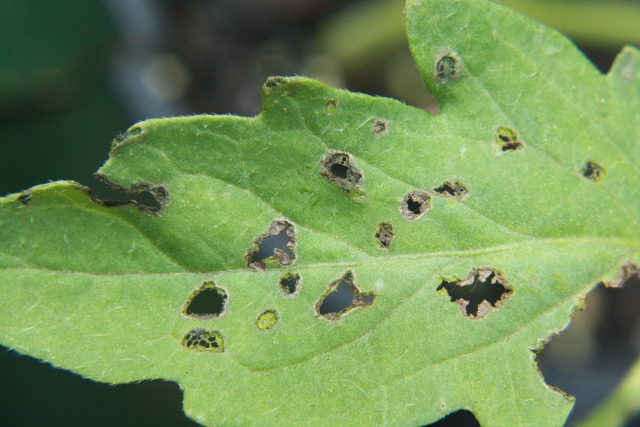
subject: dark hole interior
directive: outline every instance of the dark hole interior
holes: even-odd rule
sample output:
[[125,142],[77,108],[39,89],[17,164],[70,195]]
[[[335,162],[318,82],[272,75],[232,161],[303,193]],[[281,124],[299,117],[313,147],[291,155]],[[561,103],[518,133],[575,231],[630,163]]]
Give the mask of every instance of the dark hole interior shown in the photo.
[[437,62],[437,70],[440,78],[445,78],[451,76],[455,74],[456,68],[456,63],[455,59],[449,56],[445,56]]
[[29,205],[27,204],[31,201],[32,195],[30,194],[23,193],[18,197],[18,201],[24,205]]
[[[152,212],[157,212],[162,208],[157,198],[151,191],[143,191],[136,193],[126,193],[119,190],[108,188],[107,190],[103,189],[101,193],[108,193],[101,197],[109,197],[101,200],[105,207],[116,207],[123,206],[129,203],[129,201],[135,201]],[[94,190],[94,194],[99,193]]]
[[197,346],[207,348],[220,348],[220,345],[218,341],[218,337],[213,333],[208,332],[204,330],[194,330],[189,332],[185,338],[185,343],[188,348],[192,348]]
[[330,171],[335,177],[343,179],[347,179],[348,173],[348,167],[338,163],[333,163],[330,168]]
[[595,163],[591,162],[587,162],[583,170],[583,176],[588,179],[596,179],[600,177],[603,173],[602,167]]
[[379,133],[381,133],[385,131],[386,129],[386,123],[382,121],[379,121],[375,123],[374,128],[374,132]]
[[301,278],[297,275],[292,275],[294,276],[287,276],[283,277],[280,281],[281,288],[282,288],[284,292],[291,295],[295,293],[297,289],[298,283],[300,279]]
[[460,191],[460,188],[453,185],[447,182],[445,182],[442,186],[435,189],[436,192],[447,195],[454,196],[458,195]]
[[293,240],[287,233],[290,227],[285,227],[276,235],[271,235],[264,238],[260,243],[257,251],[252,256],[251,261],[255,263],[262,261],[275,255],[274,249],[281,249],[292,261],[295,257],[291,250],[285,246]]
[[370,305],[373,303],[374,299],[373,295],[365,295],[361,297],[361,299],[362,303],[366,305]]
[[499,282],[491,283],[495,276],[495,272],[491,272],[484,281],[480,280],[478,272],[475,274],[473,283],[469,285],[459,286],[457,282],[442,281],[437,289],[446,289],[452,302],[457,301],[461,299],[469,302],[466,308],[466,314],[476,316],[478,313],[478,307],[484,300],[488,301],[491,305],[495,306],[496,302],[500,300],[505,293],[510,293],[511,291],[507,289]]
[[219,316],[223,311],[227,296],[224,292],[216,288],[208,287],[198,293],[191,301],[186,310],[186,315],[203,316],[210,315],[215,316]]
[[419,215],[424,202],[419,202],[410,197],[407,201],[407,209],[412,212],[416,215]]
[[330,313],[339,313],[351,306],[353,306],[354,293],[349,282],[347,280],[351,281],[351,275],[347,274],[342,279],[335,290],[326,296],[319,308],[319,313],[322,315]]
[[498,134],[499,137],[502,141],[507,143],[511,141],[511,139],[508,135],[504,134]]
[[381,223],[379,229],[375,235],[375,237],[378,241],[381,247],[386,249],[390,247],[393,241],[394,236],[393,229],[392,225],[388,223]]
[[502,145],[502,150],[504,151],[515,150],[520,148],[524,145],[521,142],[517,141],[513,141]]
[[448,415],[434,423],[422,427],[480,427],[479,423],[473,414],[473,413],[467,410],[459,410]]

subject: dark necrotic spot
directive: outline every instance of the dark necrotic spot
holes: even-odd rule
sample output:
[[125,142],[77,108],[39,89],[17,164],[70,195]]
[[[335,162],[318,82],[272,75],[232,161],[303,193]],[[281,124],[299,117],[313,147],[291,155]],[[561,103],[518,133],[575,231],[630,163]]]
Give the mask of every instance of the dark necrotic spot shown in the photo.
[[404,218],[408,220],[414,220],[420,217],[430,209],[430,197],[425,191],[414,190],[405,195],[400,205],[400,210]]
[[201,319],[207,319],[220,317],[224,312],[228,296],[224,289],[216,287],[215,282],[204,282],[200,287],[192,292],[189,296],[183,307],[183,316]]
[[473,413],[467,410],[459,410],[449,414],[443,418],[436,422],[423,427],[480,427],[480,425]]
[[439,57],[435,64],[435,77],[438,82],[443,83],[448,83],[459,79],[461,75],[461,67],[460,60],[456,54],[449,53]]
[[345,315],[357,307],[367,307],[372,305],[375,298],[375,294],[370,292],[364,293],[360,291],[354,279],[352,271],[347,271],[341,278],[334,281],[330,284],[328,290],[325,294],[316,304],[316,314],[319,316],[331,321],[338,321]]
[[381,119],[377,119],[373,122],[372,127],[372,132],[374,136],[379,137],[385,135],[389,132],[389,124],[387,120]]
[[451,281],[443,280],[437,289],[438,291],[445,289],[449,295],[451,302],[455,302],[459,304],[464,315],[472,319],[478,319],[484,317],[491,311],[499,307],[513,292],[505,279],[500,273],[493,269],[489,268],[482,268],[471,272],[465,280]]
[[281,266],[288,266],[292,264],[296,257],[295,252],[295,238],[296,234],[294,225],[290,222],[286,220],[274,220],[271,224],[268,233],[253,241],[253,248],[249,250],[245,256],[245,260],[248,267],[255,270],[265,270],[267,266],[267,262],[277,261]]
[[189,350],[197,352],[203,352],[220,353],[224,352],[224,349],[222,337],[219,331],[208,331],[204,329],[193,329],[185,335],[182,341],[182,345]]
[[502,151],[506,151],[519,149],[524,147],[524,144],[520,138],[517,131],[509,127],[503,126],[499,126],[496,131],[496,141],[501,147]]
[[301,279],[298,274],[286,273],[279,281],[279,288],[284,295],[292,297],[296,295],[299,290],[300,283]]
[[387,249],[392,245],[393,239],[395,235],[392,224],[387,222],[383,222],[379,224],[378,232],[376,232],[375,237],[377,243],[379,247],[383,249]]
[[597,162],[592,160],[588,160],[585,164],[582,169],[582,175],[586,178],[590,180],[595,182],[599,182],[603,180],[606,176],[606,169],[602,165]]
[[467,198],[468,192],[468,188],[464,184],[457,180],[453,180],[444,182],[441,186],[434,189],[435,192],[442,195],[446,197],[453,198],[459,200],[463,200]]
[[361,171],[357,169],[352,158],[351,154],[343,152],[329,152],[324,158],[321,163],[322,168],[321,173],[326,176],[328,180],[350,188],[360,187],[362,185],[363,175]]

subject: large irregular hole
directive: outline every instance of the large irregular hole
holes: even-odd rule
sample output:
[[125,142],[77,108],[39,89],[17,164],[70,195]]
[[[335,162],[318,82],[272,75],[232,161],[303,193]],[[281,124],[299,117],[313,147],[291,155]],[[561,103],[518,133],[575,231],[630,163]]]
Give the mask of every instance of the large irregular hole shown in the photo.
[[261,271],[267,269],[267,262],[277,261],[282,266],[290,266],[294,261],[296,257],[295,252],[295,239],[296,235],[295,226],[287,220],[282,219],[272,221],[268,232],[264,235],[253,241],[253,248],[249,250],[245,256],[246,266],[254,270]]
[[[558,335],[554,335],[542,346],[533,350],[546,383],[575,397],[576,403],[566,424],[568,426],[579,425],[581,420],[602,403],[622,382],[637,359],[640,348],[640,323],[638,315],[638,301],[640,301],[640,277],[631,274],[624,284],[618,283],[613,288],[599,285],[586,295],[585,299],[574,314],[568,327]],[[640,425],[638,416],[622,424],[629,427]],[[618,277],[625,277],[627,266],[623,266]]]
[[123,200],[105,200],[98,198],[90,188],[86,187],[81,187],[89,196],[93,202],[105,207],[111,207],[134,206],[146,214],[153,216],[160,216],[164,210],[168,202],[168,192],[167,188],[164,184],[154,185],[144,182],[134,184],[130,187],[125,187],[109,180],[105,175],[99,174],[94,174],[104,185],[110,189],[133,196]]
[[210,331],[203,329],[193,329],[185,335],[181,343],[187,350],[198,352],[203,352],[220,353],[224,352],[224,347],[222,337],[219,331]]
[[385,135],[389,132],[389,123],[387,120],[381,119],[376,119],[372,124],[372,129],[371,127],[372,132],[375,137],[379,137]]
[[449,414],[443,418],[434,423],[428,425],[423,427],[480,427],[480,425],[476,418],[472,412],[468,410],[459,410]]
[[408,220],[414,220],[420,217],[430,209],[430,197],[425,191],[414,190],[405,195],[400,205],[400,210],[404,218]]
[[358,307],[367,307],[372,305],[376,296],[373,292],[361,292],[354,279],[352,271],[347,271],[342,277],[332,282],[323,296],[316,304],[315,310],[318,317],[322,317],[333,322],[339,321],[346,314]]
[[205,282],[200,287],[192,292],[183,306],[183,315],[187,317],[195,318],[204,320],[219,317],[225,312],[226,304],[228,297],[225,290],[217,287],[214,282]]
[[329,181],[334,182],[346,187],[353,189],[361,186],[363,182],[363,174],[355,165],[351,154],[344,152],[329,152],[324,158],[321,163],[321,172]]
[[585,164],[582,169],[582,175],[586,178],[590,180],[595,182],[599,182],[603,180],[606,176],[606,169],[602,165],[597,162],[592,160],[588,160]]
[[301,278],[299,274],[287,273],[279,280],[279,288],[282,293],[286,296],[290,297],[294,297],[299,291],[300,286]]
[[519,136],[517,131],[509,127],[503,126],[499,126],[496,131],[496,141],[503,151],[507,151],[520,149],[524,147],[524,143]]
[[451,181],[445,181],[441,186],[434,189],[435,192],[446,197],[452,198],[460,201],[465,200],[468,194],[468,188],[464,184],[457,180],[453,180]]
[[393,241],[395,235],[392,224],[387,222],[380,222],[378,230],[375,235],[375,239],[378,245],[382,249],[389,249]]
[[278,320],[277,314],[275,310],[266,310],[258,316],[255,322],[257,328],[261,331],[268,331],[272,329],[276,324]]
[[461,75],[461,62],[457,54],[452,53],[448,53],[443,55],[438,56],[434,65],[434,75],[436,80],[441,83],[449,83],[459,79]]
[[472,319],[478,319],[483,317],[504,303],[513,293],[506,280],[499,272],[491,268],[484,268],[473,270],[466,279],[462,280],[452,281],[443,280],[437,289],[438,291],[445,289],[449,295],[451,302],[455,302],[460,305],[462,314]]

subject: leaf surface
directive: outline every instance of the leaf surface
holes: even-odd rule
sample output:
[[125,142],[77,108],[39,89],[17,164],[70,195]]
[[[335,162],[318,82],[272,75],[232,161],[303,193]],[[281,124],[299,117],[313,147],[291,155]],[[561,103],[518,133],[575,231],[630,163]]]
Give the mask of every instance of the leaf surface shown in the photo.
[[[441,113],[434,116],[397,101],[338,90],[305,78],[271,78],[263,88],[263,112],[255,118],[200,116],[144,121],[114,141],[108,162],[98,172],[111,185],[133,191],[150,190],[160,199],[160,212],[134,205],[114,206],[96,200],[87,189],[71,181],[46,184],[0,200],[0,309],[0,343],[98,381],[118,383],[160,378],[178,382],[184,391],[185,413],[204,425],[380,425],[424,425],[460,408],[470,408],[483,426],[562,425],[571,408],[571,399],[546,385],[535,367],[535,353],[549,336],[563,329],[587,292],[600,281],[616,282],[620,270],[635,274],[639,248],[640,134],[638,50],[626,47],[607,76],[602,75],[562,36],[489,1],[409,0],[406,11],[410,44],[427,85],[440,101]],[[451,294],[490,283],[499,288],[499,297],[481,296],[475,305]],[[201,314],[192,305],[201,293],[223,302]],[[342,289],[350,291],[348,303],[333,311],[322,307]],[[292,293],[282,284],[293,277],[299,278]],[[277,243],[265,257],[267,242]]]

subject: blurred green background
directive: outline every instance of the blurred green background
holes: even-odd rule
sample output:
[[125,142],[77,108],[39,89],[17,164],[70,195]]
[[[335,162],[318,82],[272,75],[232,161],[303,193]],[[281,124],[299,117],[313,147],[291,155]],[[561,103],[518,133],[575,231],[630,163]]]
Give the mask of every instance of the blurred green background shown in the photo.
[[[104,188],[92,175],[106,159],[111,140],[137,121],[148,118],[207,113],[253,116],[260,112],[260,87],[268,76],[297,74],[317,78],[333,86],[375,95],[390,96],[437,114],[437,103],[424,88],[405,41],[401,0],[0,0],[0,195],[17,192],[50,180],[70,179],[88,185],[102,198],[123,198],[115,191]],[[181,413],[181,392],[176,384],[160,381],[114,386],[95,383],[0,347],[0,425],[11,426],[196,426]],[[640,352],[639,287],[637,281],[621,289],[598,289],[588,297],[589,310],[580,313],[569,329],[539,354],[540,367],[548,383],[578,397],[571,423],[583,416],[611,391]],[[624,44],[640,45],[640,2],[628,0],[511,0],[502,2],[568,34],[604,73],[617,53]],[[475,425],[470,413],[461,413],[437,425]],[[628,425],[640,425],[638,418]]]

